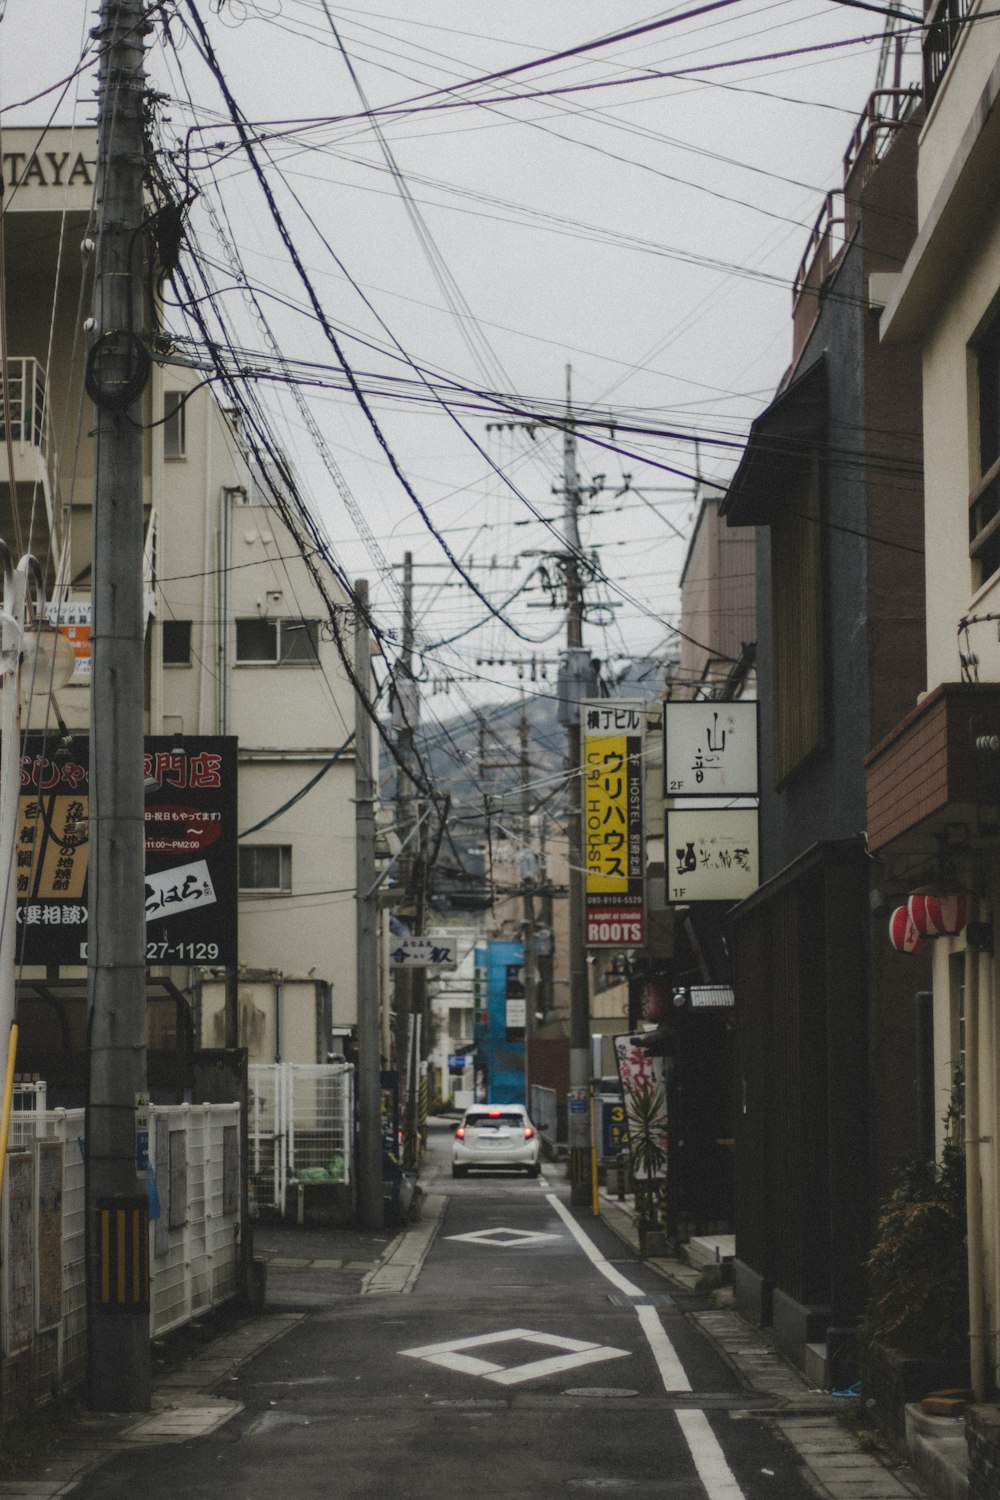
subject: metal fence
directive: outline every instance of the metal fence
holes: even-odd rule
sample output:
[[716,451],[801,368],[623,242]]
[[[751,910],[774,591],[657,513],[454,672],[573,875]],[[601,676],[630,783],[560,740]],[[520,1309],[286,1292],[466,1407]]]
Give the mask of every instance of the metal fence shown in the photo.
[[[12,1119],[2,1203],[3,1269],[2,1406],[9,1411],[14,1393],[30,1387],[39,1402],[81,1383],[86,1373],[84,1110],[52,1110],[33,1107],[45,1099],[43,1085],[20,1087]],[[231,1299],[239,1289],[241,1161],[239,1104],[154,1107],[150,1112],[151,1192],[150,1272],[151,1276],[150,1335],[162,1335],[203,1311]]]
[[249,1119],[250,1175],[258,1207],[269,1206],[284,1215],[289,1205],[289,1189],[312,1183],[348,1185],[352,1178],[353,1158],[354,1069],[347,1064],[251,1064]]
[[553,1143],[557,1140],[558,1133],[557,1112],[557,1097],[556,1090],[533,1083],[531,1087],[530,1114],[532,1122],[543,1137]]

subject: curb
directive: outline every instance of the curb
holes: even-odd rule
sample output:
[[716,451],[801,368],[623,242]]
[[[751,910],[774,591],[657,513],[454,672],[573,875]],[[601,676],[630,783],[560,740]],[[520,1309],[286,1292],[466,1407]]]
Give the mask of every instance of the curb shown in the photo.
[[406,1229],[392,1241],[375,1269],[362,1279],[361,1295],[407,1294],[411,1292],[442,1221],[447,1201],[445,1194],[429,1192],[423,1195],[420,1221]]

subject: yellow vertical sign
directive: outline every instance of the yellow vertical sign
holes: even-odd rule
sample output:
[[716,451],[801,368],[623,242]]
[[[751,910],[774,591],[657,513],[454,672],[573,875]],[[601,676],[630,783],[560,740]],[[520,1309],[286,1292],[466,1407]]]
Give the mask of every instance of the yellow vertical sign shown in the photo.
[[645,724],[644,704],[603,700],[581,704],[583,771],[583,855],[585,903],[585,941],[588,946],[622,948],[640,946],[644,940],[644,896],[645,854],[643,820],[643,747]]
[[625,735],[587,737],[586,745],[584,786],[584,859],[587,893],[627,892],[629,879],[628,862],[628,747]]

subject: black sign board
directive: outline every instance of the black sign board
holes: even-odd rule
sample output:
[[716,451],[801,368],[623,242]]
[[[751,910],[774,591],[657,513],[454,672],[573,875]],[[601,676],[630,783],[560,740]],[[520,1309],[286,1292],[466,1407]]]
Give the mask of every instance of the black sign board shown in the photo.
[[[157,736],[144,740],[145,824],[145,894],[148,964],[234,965],[237,961],[237,742],[234,736]],[[86,963],[88,911],[91,894],[88,883],[89,739],[75,735],[67,754],[59,751],[55,736],[28,735],[22,757],[16,853],[18,957],[25,964],[80,965]]]

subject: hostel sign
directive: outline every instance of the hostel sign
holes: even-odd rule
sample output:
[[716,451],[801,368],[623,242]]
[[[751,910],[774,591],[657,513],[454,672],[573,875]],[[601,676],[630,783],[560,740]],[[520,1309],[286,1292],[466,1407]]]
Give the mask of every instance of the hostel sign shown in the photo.
[[[173,736],[144,739],[146,963],[234,965],[237,960],[237,741],[231,737]],[[86,963],[89,910],[89,739],[75,736],[67,753],[58,753],[56,736],[29,735],[21,759],[21,784],[16,838],[17,950],[21,963],[81,965]]]
[[581,703],[583,778],[583,838],[585,943],[588,947],[621,948],[640,946],[644,940],[643,746],[646,714],[643,703],[602,700]]

